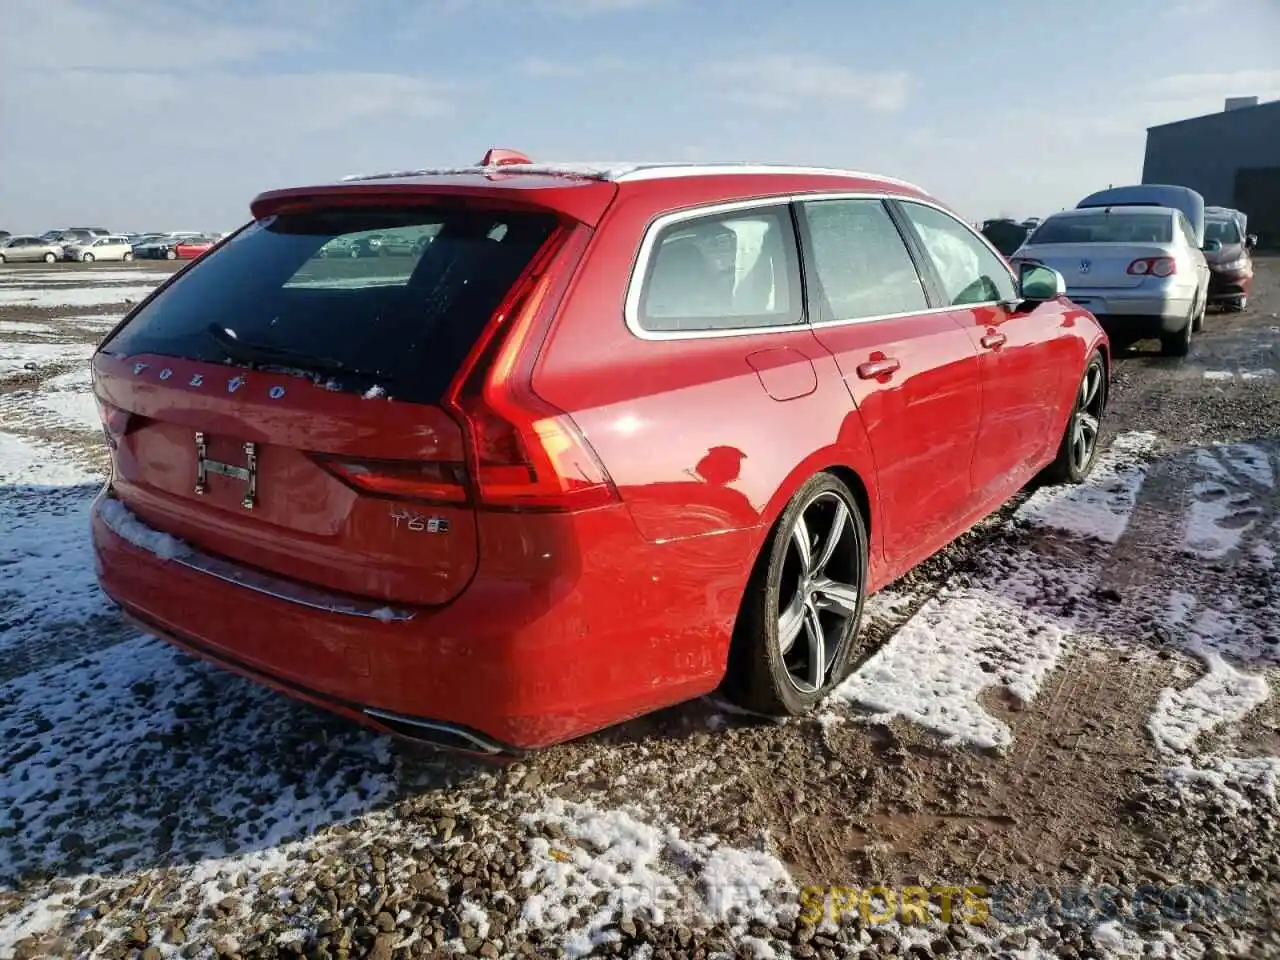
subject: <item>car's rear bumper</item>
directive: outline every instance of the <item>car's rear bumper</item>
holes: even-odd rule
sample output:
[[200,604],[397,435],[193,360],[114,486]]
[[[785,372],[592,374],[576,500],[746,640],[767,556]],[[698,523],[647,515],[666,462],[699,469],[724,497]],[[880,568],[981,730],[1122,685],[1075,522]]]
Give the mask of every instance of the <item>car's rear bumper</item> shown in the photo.
[[[272,585],[283,582],[244,567],[237,576],[227,561],[191,550],[181,561],[145,546],[146,540],[106,519],[99,505],[112,494],[106,489],[93,507],[92,530],[99,581],[107,594],[148,631],[241,674],[374,727],[460,750],[472,742],[503,751],[539,748],[714,690],[723,675],[733,620],[751,562],[742,537],[727,535],[703,545],[695,563],[677,542],[660,558],[661,545],[645,544],[622,506],[549,520],[511,514],[494,521],[514,527],[494,530],[492,576],[478,577],[456,601],[444,607],[370,610],[367,602],[332,596],[327,601],[300,584],[301,597]],[[504,574],[505,564],[544,572],[522,579]],[[552,545],[540,524],[560,524]],[[576,555],[569,547],[578,543],[598,545]],[[452,742],[435,735],[443,725]],[[564,524],[581,526],[565,537]]]
[[1173,332],[1182,328],[1191,312],[1192,300],[1191,296],[1175,296],[1153,291],[1137,289],[1082,288],[1068,289],[1067,297],[1097,316],[1111,318],[1112,322],[1119,323],[1129,319],[1135,324],[1150,324],[1154,320],[1165,332]]

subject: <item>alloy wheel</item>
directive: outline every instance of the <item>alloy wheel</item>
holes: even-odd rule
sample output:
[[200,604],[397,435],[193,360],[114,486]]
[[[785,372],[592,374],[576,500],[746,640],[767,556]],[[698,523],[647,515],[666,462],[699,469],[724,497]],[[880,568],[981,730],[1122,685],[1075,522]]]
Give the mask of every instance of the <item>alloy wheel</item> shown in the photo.
[[1104,370],[1100,364],[1092,363],[1088,367],[1080,385],[1079,396],[1071,427],[1070,452],[1073,468],[1082,474],[1091,462],[1098,441],[1103,400],[1102,382]]
[[797,514],[789,538],[778,600],[779,619],[777,633],[779,650],[791,683],[802,693],[811,694],[822,688],[857,615],[862,576],[860,554],[850,512],[852,508],[837,492],[825,491],[815,495]]

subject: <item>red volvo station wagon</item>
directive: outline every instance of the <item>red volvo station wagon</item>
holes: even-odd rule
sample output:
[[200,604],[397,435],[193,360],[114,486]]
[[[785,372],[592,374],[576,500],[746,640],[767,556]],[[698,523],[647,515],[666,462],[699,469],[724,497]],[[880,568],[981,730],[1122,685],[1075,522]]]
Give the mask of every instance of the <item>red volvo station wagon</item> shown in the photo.
[[[1062,276],[1034,265],[1018,276],[975,230],[924,191],[903,181],[856,172],[765,165],[535,165],[513,151],[491,151],[478,167],[378,175],[259,195],[251,222],[165,282],[108,336],[93,359],[94,386],[112,455],[112,477],[94,504],[92,531],[101,586],[143,629],[237,672],[382,730],[448,748],[496,755],[543,747],[722,687],[748,709],[781,715],[807,711],[871,652],[857,634],[864,598],[938,550],[1039,475],[1079,482],[1093,466],[1109,380],[1109,344],[1093,316],[1065,300]],[[376,235],[380,256],[352,255]]]

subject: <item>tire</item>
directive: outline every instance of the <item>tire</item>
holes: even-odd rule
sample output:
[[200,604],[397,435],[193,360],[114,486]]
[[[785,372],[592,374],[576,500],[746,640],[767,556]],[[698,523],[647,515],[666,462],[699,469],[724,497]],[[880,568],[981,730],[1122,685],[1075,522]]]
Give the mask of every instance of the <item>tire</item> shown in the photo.
[[91,263],[95,261],[95,256],[90,253],[86,253],[82,255],[82,262],[87,263]]
[[1202,331],[1208,307],[1207,296],[1206,292],[1204,300],[1195,316],[1192,327],[1192,332],[1197,333]]
[[48,252],[43,256],[44,262],[52,264],[56,262],[57,258],[52,252]]
[[350,257],[354,259],[354,258],[358,258],[361,256],[359,248],[353,246],[350,251]]
[[7,263],[7,262],[3,254],[0,254],[0,265],[3,265]]
[[133,252],[125,252],[122,257],[123,262],[131,262],[134,258]]
[[1098,457],[1100,429],[1107,398],[1106,367],[1100,354],[1095,352],[1086,365],[1076,392],[1072,410],[1054,461],[1043,471],[1042,480],[1048,484],[1081,483],[1091,472]]
[[[846,484],[830,473],[820,473],[809,479],[786,507],[765,544],[747,586],[733,634],[725,693],[742,707],[761,714],[795,716],[809,711],[871,653],[856,642],[864,598],[868,555],[868,538],[862,512]],[[788,642],[781,617],[790,611],[792,628]]]
[[1164,356],[1184,357],[1189,354],[1195,319],[1196,306],[1193,302],[1191,310],[1182,329],[1174,333],[1161,335],[1161,351]]
[[176,260],[177,258],[176,250],[170,249],[165,251],[165,259],[170,260]]
[[1227,311],[1235,313],[1242,312],[1247,308],[1248,300],[1247,295],[1234,300],[1228,301],[1225,306]]

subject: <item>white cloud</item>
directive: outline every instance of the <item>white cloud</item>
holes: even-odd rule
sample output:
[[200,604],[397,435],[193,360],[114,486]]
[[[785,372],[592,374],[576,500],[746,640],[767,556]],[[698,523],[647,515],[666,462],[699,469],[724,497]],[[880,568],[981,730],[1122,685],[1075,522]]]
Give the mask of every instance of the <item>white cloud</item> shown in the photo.
[[167,4],[148,6],[141,2],[131,7],[70,2],[49,3],[44,0],[5,0],[3,15],[5,27],[0,33],[0,71],[6,74],[23,70],[76,69],[118,69],[133,70],[198,69],[214,65],[248,61],[269,53],[310,47],[315,40],[306,32],[282,25],[247,27],[216,23],[194,11]]
[[1225,97],[1258,95],[1261,101],[1280,97],[1280,69],[1244,69],[1239,71],[1222,72],[1185,73],[1163,77],[1146,85],[1143,92],[1150,99],[1160,101],[1217,101],[1219,106]]
[[628,62],[619,58],[609,57],[594,57],[582,60],[557,60],[539,57],[529,57],[519,64],[520,71],[530,77],[550,79],[574,78],[624,70],[631,66]]
[[711,64],[711,74],[724,84],[724,95],[730,99],[765,110],[787,110],[799,106],[819,104],[858,105],[877,112],[895,112],[905,107],[912,88],[912,77],[904,71],[862,72],[809,55],[774,54],[758,57],[745,57]]

